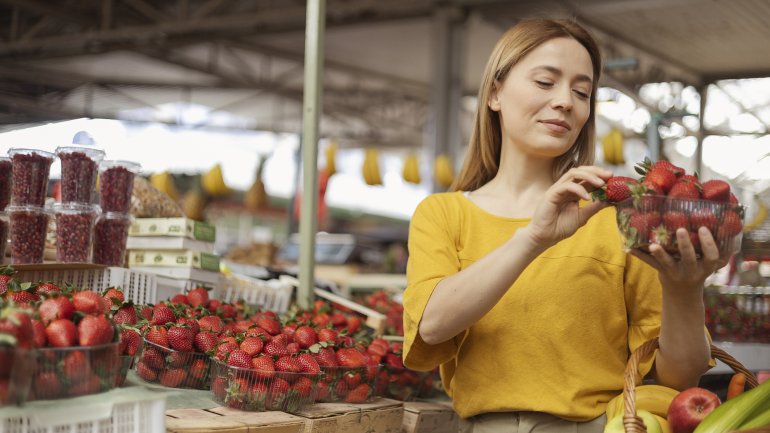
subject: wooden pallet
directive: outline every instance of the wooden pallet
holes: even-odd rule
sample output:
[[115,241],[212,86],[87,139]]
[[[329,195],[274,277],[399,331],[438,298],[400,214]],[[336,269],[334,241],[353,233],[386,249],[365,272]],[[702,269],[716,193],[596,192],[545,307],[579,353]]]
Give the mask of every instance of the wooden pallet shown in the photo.
[[246,412],[223,407],[217,407],[209,409],[178,409],[166,411],[166,433],[202,433],[206,432],[223,433],[304,433],[307,428],[307,420],[287,413],[274,411],[264,412]]
[[402,429],[403,433],[457,433],[459,430],[459,417],[452,407],[450,402],[404,402],[404,416]]
[[307,421],[305,433],[401,433],[404,412],[402,402],[388,399],[379,398],[370,403],[357,404],[337,403],[320,403],[312,405],[296,414],[303,418]]

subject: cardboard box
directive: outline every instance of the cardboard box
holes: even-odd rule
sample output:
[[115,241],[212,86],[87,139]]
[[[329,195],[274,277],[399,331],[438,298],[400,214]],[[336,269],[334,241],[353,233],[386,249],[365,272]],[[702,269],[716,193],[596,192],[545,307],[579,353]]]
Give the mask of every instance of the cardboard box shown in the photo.
[[308,407],[295,414],[306,419],[307,423],[304,433],[401,433],[403,417],[403,404],[399,401],[379,398],[370,403],[358,404],[336,403],[319,403]]
[[404,402],[403,433],[455,433],[459,432],[459,417],[451,406],[451,402],[444,403],[426,402]]
[[219,272],[220,266],[220,257],[213,254],[188,250],[130,250],[128,253],[128,261],[129,267],[171,267],[194,268],[211,271]]
[[170,236],[130,236],[127,238],[126,249],[131,250],[189,250],[210,253],[214,253],[214,242],[203,241],[186,237]]
[[179,280],[187,280],[204,283],[210,286],[221,284],[221,279],[223,278],[223,274],[217,271],[211,271],[187,267],[143,266],[131,266],[131,269],[140,272],[151,273],[162,277]]
[[216,231],[214,226],[205,222],[197,221],[187,218],[136,218],[130,228],[129,233],[130,236],[168,236],[185,237],[213,243],[216,239]]
[[246,412],[223,407],[217,407],[209,409],[187,409],[171,410],[166,412],[166,433],[202,433],[206,432],[227,433],[304,433],[307,421],[303,418],[282,412],[271,411],[267,412]]

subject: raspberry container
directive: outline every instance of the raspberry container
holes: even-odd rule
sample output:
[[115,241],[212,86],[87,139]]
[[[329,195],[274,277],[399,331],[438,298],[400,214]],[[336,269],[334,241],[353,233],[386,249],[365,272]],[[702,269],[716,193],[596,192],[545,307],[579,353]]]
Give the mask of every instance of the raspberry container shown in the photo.
[[70,146],[56,148],[56,153],[61,162],[61,201],[64,203],[76,202],[77,203],[91,203],[95,190],[99,164],[104,158],[105,152],[99,149],[87,147]]
[[99,168],[100,176],[99,180],[100,188],[100,204],[103,211],[108,212],[126,213],[129,212],[132,193],[133,189],[133,181],[135,174],[139,172],[141,168],[139,164],[127,161],[107,160],[101,162]]
[[53,153],[32,149],[13,148],[7,151],[12,161],[12,171],[11,202],[15,205],[43,206],[45,201],[50,171],[50,167],[54,159]]
[[9,218],[7,212],[0,212],[0,263],[2,263],[5,257],[7,242],[9,234]]
[[714,340],[724,342],[770,344],[770,288],[766,287],[738,286],[728,286],[724,287],[708,287],[704,292],[704,302],[706,310],[706,326]]
[[123,267],[125,263],[125,252],[129,229],[132,223],[132,218],[130,214],[122,213],[109,212],[98,215],[94,229],[93,246],[93,263],[111,266]]
[[57,203],[52,206],[56,222],[56,239],[57,261],[63,263],[90,263],[93,239],[94,227],[99,211],[98,206],[80,203]]
[[319,382],[316,394],[316,401],[321,402],[344,402],[353,404],[367,402],[371,401],[375,396],[376,384],[378,375],[381,365],[376,366],[354,367],[321,367],[322,378]]
[[0,157],[0,211],[4,210],[10,202],[11,195],[12,175],[12,163],[10,158],[6,157]]
[[114,342],[102,345],[86,347],[49,348],[37,349],[37,361],[35,366],[29,400],[46,400],[100,393],[114,388],[120,368],[118,349],[118,342]]
[[639,249],[648,253],[650,244],[657,243],[675,258],[680,257],[675,232],[678,227],[687,228],[698,258],[702,255],[698,232],[699,227],[705,226],[712,232],[721,256],[726,257],[738,251],[741,245],[744,214],[744,207],[736,204],[704,200],[672,198],[655,195],[644,195],[638,198],[631,198],[615,204],[617,211],[617,222],[624,245],[628,249]]
[[155,344],[145,339],[143,348],[136,364],[137,376],[148,382],[158,383],[166,387],[177,388],[209,389],[210,383],[210,356],[203,353],[178,351]]
[[9,206],[7,209],[10,219],[10,235],[12,264],[29,264],[42,263],[44,254],[49,214],[44,208],[33,206]]
[[27,400],[32,378],[34,363],[36,352],[33,350],[22,350],[14,347],[0,346],[0,406],[9,405],[18,405],[23,403]]
[[412,401],[418,399],[424,399],[436,397],[438,390],[436,386],[440,378],[435,378],[436,374],[432,371],[426,372],[417,371],[388,365],[383,365],[378,374],[378,378],[376,384],[376,395],[379,396],[404,401]]
[[251,411],[280,411],[290,413],[297,413],[305,407],[313,403],[320,377],[320,374],[266,371],[230,366],[212,357],[211,377],[211,390],[213,394],[213,399],[222,405],[240,410]]

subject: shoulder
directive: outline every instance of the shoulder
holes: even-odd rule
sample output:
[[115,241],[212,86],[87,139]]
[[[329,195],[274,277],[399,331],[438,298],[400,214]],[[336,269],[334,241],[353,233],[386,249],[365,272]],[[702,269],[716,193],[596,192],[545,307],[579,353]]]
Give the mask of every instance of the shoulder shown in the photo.
[[461,208],[467,199],[463,196],[463,192],[453,192],[433,193],[428,196],[419,203],[415,212],[415,216],[422,213],[435,214],[441,212],[450,212]]

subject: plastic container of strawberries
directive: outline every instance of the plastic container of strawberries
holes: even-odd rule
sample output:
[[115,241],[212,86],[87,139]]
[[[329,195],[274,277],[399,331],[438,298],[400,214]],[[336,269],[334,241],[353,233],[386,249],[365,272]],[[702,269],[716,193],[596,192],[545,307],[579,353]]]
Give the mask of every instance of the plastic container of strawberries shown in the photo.
[[378,374],[382,365],[374,366],[352,367],[321,367],[321,372],[322,376],[316,398],[317,402],[344,402],[354,404],[368,402],[372,400],[376,395],[376,387]]
[[101,393],[115,388],[116,380],[120,369],[118,349],[118,342],[95,346],[81,346],[61,348],[44,348],[36,349],[37,357],[32,378],[31,390],[27,401],[55,399]]
[[434,371],[423,372],[387,365],[383,365],[378,374],[375,392],[377,396],[403,401],[413,401],[419,399],[427,399],[436,397],[439,391],[436,386],[440,378],[435,377],[436,375]]
[[14,347],[0,346],[0,407],[7,405],[19,405],[23,403],[27,400],[31,385],[35,362],[34,362],[37,352],[33,350],[22,350]]
[[738,204],[698,199],[685,199],[646,194],[639,197],[631,198],[615,203],[617,224],[625,247],[629,249],[638,249],[648,253],[650,245],[657,243],[675,258],[680,258],[675,232],[680,226],[687,229],[698,257],[702,256],[702,251],[697,233],[700,226],[708,227],[715,240],[721,256],[726,257],[740,250],[745,210],[743,206]]
[[210,358],[207,354],[195,352],[182,352],[161,346],[144,339],[141,354],[138,358],[135,368],[138,376],[147,382],[158,383],[164,386],[174,388],[186,388],[208,390],[210,385]]
[[211,390],[213,394],[213,399],[224,406],[247,411],[280,411],[290,413],[296,413],[314,402],[317,391],[317,386],[321,378],[321,374],[264,371],[227,365],[218,359],[212,358],[211,379]]

